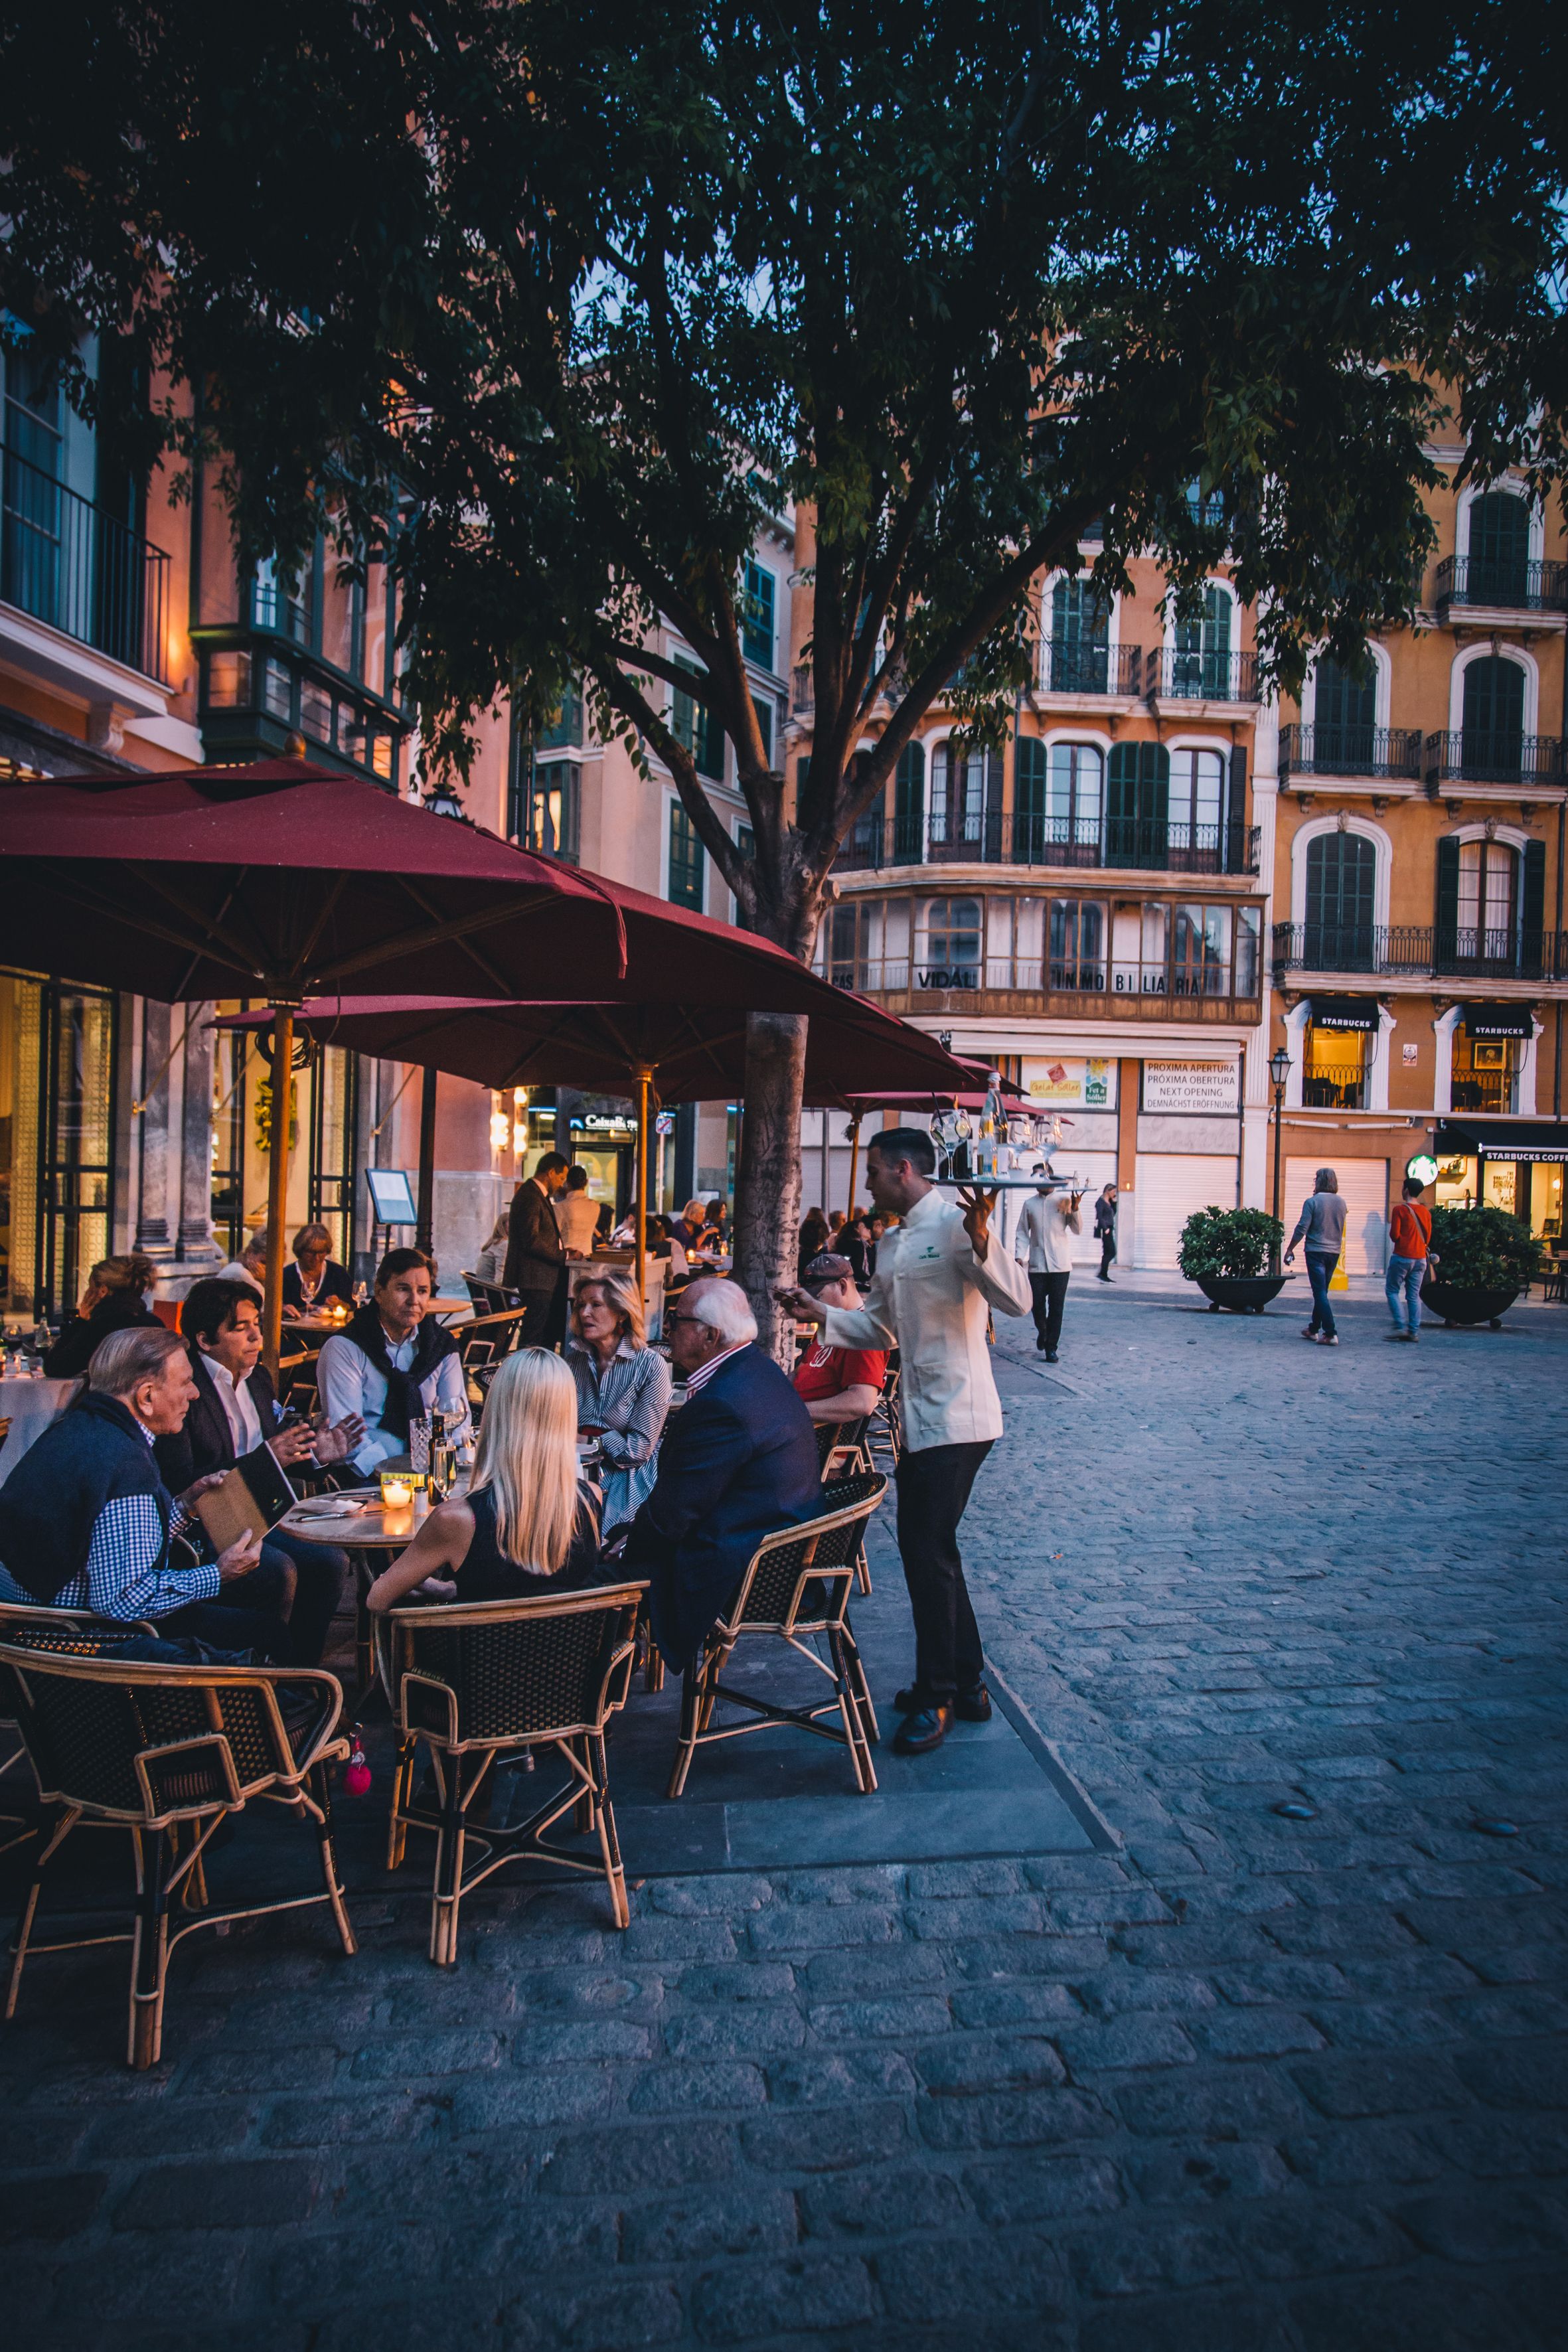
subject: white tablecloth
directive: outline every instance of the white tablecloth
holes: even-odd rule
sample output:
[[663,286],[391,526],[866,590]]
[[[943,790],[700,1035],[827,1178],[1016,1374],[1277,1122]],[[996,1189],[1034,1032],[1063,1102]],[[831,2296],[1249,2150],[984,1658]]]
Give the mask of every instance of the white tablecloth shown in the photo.
[[12,1427],[0,1448],[0,1486],[14,1468],[16,1463],[41,1433],[65,1410],[82,1384],[80,1379],[47,1380],[0,1377],[0,1421],[9,1419]]

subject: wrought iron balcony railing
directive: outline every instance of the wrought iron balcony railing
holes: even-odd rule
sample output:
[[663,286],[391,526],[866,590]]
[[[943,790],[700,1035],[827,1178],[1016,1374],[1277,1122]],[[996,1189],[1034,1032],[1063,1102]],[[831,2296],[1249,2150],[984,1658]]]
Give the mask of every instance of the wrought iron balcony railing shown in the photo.
[[0,448],[0,599],[162,685],[168,685],[164,646],[170,557],[109,513],[11,450]]
[[836,869],[843,873],[933,865],[989,864],[1078,868],[1134,868],[1170,873],[1248,875],[1258,872],[1259,831],[1244,824],[1196,824],[1178,819],[1079,818],[994,810],[928,816],[865,817],[858,822],[839,852]]
[[[1163,698],[1249,702],[1257,697],[1257,661],[1254,653],[1203,650],[1184,651],[1166,649],[1158,656],[1158,684],[1146,673],[1144,692],[1155,691]],[[1149,673],[1153,671],[1154,656],[1149,659]]]
[[1090,640],[1047,640],[1044,646],[1044,692],[1133,698],[1143,692],[1144,653],[1138,646],[1100,645]]
[[1440,614],[1450,605],[1526,612],[1568,611],[1568,564],[1551,562],[1452,556],[1442,561],[1436,567],[1435,602]]
[[1423,771],[1423,738],[1420,730],[1400,730],[1332,724],[1311,727],[1291,725],[1281,730],[1279,768],[1282,781],[1293,775],[1340,778],[1363,777],[1394,780],[1420,780]]
[[1457,926],[1452,928],[1310,923],[1273,927],[1273,956],[1276,971],[1295,970],[1371,976],[1440,976],[1479,981],[1506,979],[1557,981],[1568,978],[1568,933]]
[[1521,788],[1561,785],[1568,780],[1563,739],[1526,736],[1517,733],[1467,729],[1427,734],[1424,754],[1426,782],[1436,786],[1449,782],[1489,783]]

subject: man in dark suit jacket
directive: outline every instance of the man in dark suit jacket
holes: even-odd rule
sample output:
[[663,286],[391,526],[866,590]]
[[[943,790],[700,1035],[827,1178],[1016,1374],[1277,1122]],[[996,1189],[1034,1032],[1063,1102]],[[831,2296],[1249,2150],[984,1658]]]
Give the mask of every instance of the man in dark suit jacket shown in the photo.
[[[182,1306],[181,1328],[187,1344],[195,1394],[181,1430],[156,1439],[153,1451],[164,1482],[180,1494],[200,1477],[233,1468],[242,1457],[267,1444],[279,1466],[328,1465],[342,1461],[363,1441],[363,1423],[347,1421],[332,1431],[301,1421],[284,1425],[269,1374],[258,1361],[261,1338],[258,1304],[247,1284],[210,1278],[195,1283]],[[278,1572],[293,1597],[288,1610],[289,1664],[319,1664],[348,1568],[348,1557],[340,1548],[310,1544],[273,1528],[262,1543],[262,1565]]]
[[664,1319],[675,1367],[687,1380],[687,1402],[666,1425],[654,1490],[639,1508],[626,1538],[626,1562],[648,1571],[654,1637],[669,1665],[684,1671],[737,1586],[763,1535],[819,1515],[823,1507],[818,1452],[812,1422],[785,1374],[755,1343],[756,1324],[743,1292],[729,1280],[702,1279],[691,1284]]
[[553,1197],[564,1190],[570,1163],[557,1151],[542,1156],[531,1180],[520,1186],[511,1203],[508,1248],[501,1286],[516,1292],[525,1314],[516,1343],[520,1347],[554,1344],[564,1338],[567,1284],[564,1251],[552,1204]]

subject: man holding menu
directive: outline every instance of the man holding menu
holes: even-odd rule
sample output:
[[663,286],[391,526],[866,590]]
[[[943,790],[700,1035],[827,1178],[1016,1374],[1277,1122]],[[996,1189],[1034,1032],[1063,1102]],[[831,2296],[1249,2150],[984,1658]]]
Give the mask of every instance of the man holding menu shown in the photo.
[[943,1200],[931,1181],[936,1160],[931,1138],[917,1128],[886,1129],[870,1142],[867,1183],[876,1209],[901,1220],[879,1244],[876,1274],[861,1307],[828,1308],[803,1287],[780,1292],[780,1300],[800,1318],[823,1326],[829,1345],[855,1349],[900,1349],[900,1409],[905,1445],[898,1466],[898,1539],[916,1625],[916,1671],[912,1685],[896,1696],[895,1707],[905,1717],[893,1746],[903,1753],[926,1753],[942,1744],[955,1717],[982,1722],[990,1717],[982,1645],[963,1570],[957,1530],[977,1473],[1003,1427],[987,1340],[988,1311],[1027,1314],[1032,1297],[1025,1270],[994,1241],[988,1225],[998,1194],[966,1190],[956,1204]]

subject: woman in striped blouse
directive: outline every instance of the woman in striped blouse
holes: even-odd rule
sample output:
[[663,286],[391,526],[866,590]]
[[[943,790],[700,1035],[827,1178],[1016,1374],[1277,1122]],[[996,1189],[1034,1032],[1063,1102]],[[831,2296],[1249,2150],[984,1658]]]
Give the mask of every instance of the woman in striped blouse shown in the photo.
[[655,1483],[657,1452],[669,1405],[672,1375],[667,1360],[647,1345],[642,1308],[635,1286],[620,1275],[603,1275],[581,1281],[573,1302],[573,1332],[565,1351],[577,1385],[579,1426],[600,1433],[605,1506],[603,1523],[605,1532],[630,1521]]

